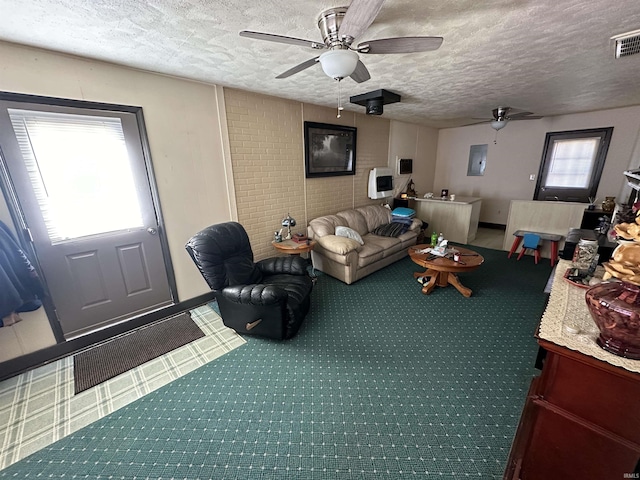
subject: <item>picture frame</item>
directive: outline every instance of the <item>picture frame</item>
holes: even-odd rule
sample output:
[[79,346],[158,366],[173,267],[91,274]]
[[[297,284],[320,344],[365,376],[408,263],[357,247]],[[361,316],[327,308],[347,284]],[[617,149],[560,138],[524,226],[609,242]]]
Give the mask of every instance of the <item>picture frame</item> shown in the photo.
[[305,121],[304,126],[305,161],[305,174],[306,178],[348,175],[355,175],[356,157],[357,128],[352,127]]

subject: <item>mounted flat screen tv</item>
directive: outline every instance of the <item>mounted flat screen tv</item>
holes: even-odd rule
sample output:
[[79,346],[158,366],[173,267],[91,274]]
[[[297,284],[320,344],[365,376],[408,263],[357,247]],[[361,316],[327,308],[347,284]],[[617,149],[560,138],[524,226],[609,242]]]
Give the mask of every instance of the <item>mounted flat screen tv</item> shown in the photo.
[[305,172],[306,178],[346,175],[355,175],[356,151],[356,127],[351,127],[304,121],[305,160]]

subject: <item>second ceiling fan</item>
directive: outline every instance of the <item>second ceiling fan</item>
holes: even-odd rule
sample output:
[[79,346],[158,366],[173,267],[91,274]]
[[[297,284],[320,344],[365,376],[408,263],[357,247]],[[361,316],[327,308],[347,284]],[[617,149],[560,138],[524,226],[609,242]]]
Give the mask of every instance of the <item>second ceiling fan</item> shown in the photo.
[[363,34],[376,18],[385,0],[353,0],[349,7],[337,7],[323,11],[316,20],[324,41],[321,42],[273,34],[246,30],[240,31],[240,36],[255,39],[306,47],[318,50],[326,50],[325,52],[291,68],[276,77],[280,79],[288,77],[320,63],[324,72],[330,77],[339,80],[348,77],[359,83],[370,79],[370,73],[360,59],[359,54],[384,54],[424,52],[438,49],[443,41],[443,37],[425,36],[418,36],[387,38],[365,41],[354,47],[353,42]]
[[509,107],[504,107],[500,106],[492,111],[493,118],[476,118],[476,120],[484,120],[477,123],[490,123],[492,128],[497,131],[505,127],[508,122],[512,120],[530,120],[543,118],[544,117],[535,115],[531,112],[526,111]]

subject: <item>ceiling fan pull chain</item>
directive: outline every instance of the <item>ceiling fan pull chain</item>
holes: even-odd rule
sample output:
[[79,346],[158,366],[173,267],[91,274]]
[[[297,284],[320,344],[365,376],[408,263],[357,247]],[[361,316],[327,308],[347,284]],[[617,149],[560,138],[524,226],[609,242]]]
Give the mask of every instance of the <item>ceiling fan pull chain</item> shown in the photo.
[[342,100],[341,85],[340,78],[337,78],[338,88],[338,95],[337,118],[341,118],[341,113],[344,108],[343,108],[342,104]]

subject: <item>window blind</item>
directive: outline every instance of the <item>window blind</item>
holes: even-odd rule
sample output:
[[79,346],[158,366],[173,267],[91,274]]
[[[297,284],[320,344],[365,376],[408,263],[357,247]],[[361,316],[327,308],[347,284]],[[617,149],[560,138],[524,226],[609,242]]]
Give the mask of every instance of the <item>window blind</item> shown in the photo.
[[143,227],[143,222],[132,172],[130,166],[122,124],[119,118],[13,109],[8,110],[18,144],[41,211],[50,240],[54,244],[85,236]]

